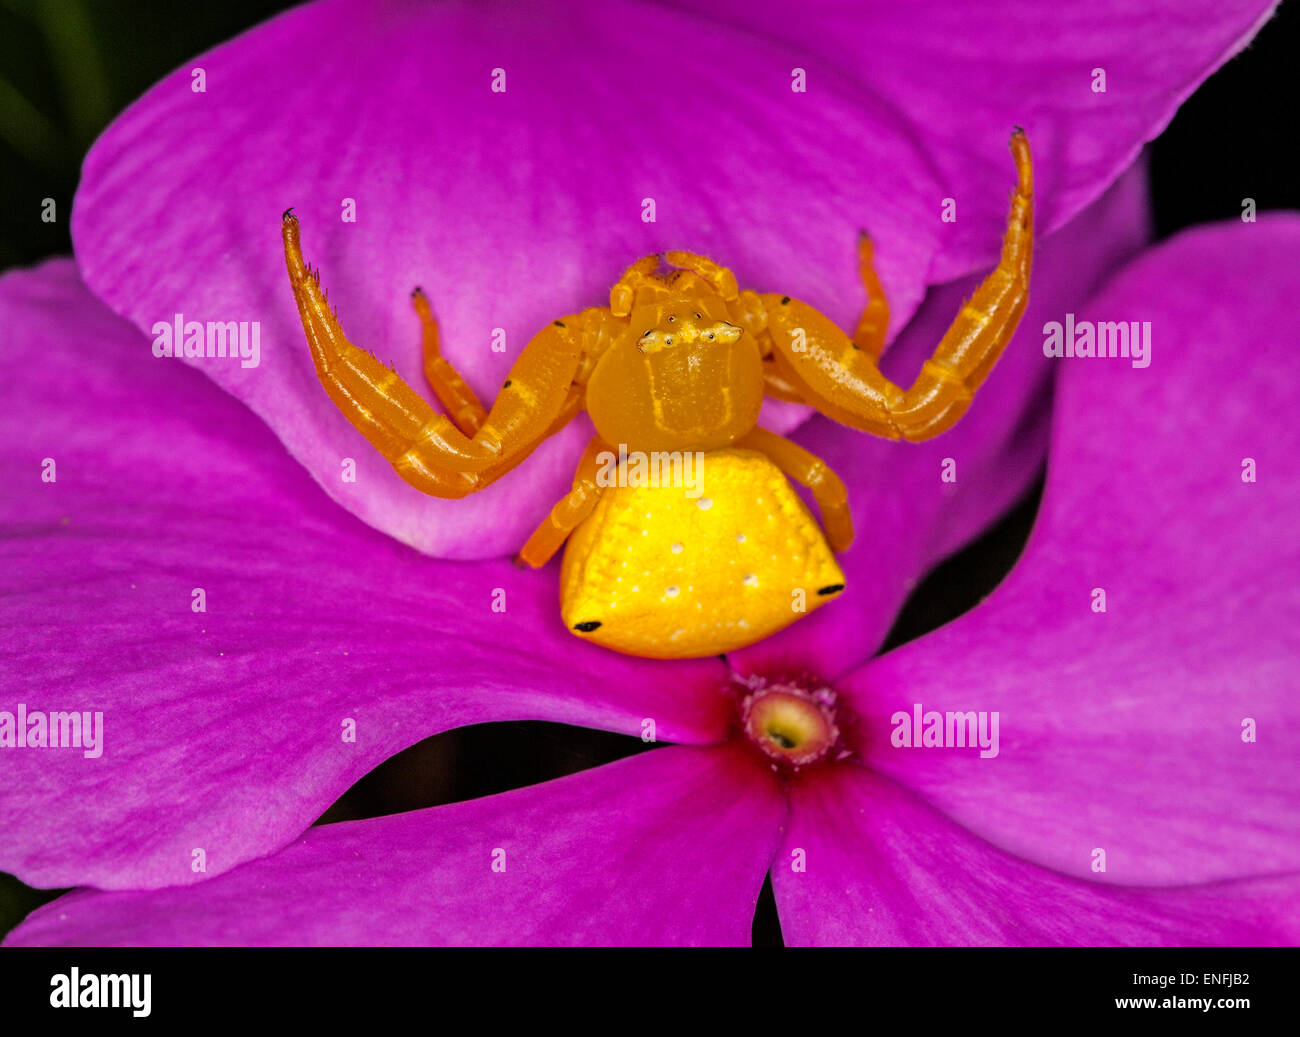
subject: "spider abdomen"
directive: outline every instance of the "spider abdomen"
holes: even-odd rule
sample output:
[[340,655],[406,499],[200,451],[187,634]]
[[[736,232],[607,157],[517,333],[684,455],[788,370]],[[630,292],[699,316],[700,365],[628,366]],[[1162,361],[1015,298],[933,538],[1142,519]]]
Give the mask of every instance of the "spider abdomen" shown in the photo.
[[816,520],[777,467],[761,452],[729,448],[702,454],[689,485],[624,485],[638,480],[623,478],[603,492],[593,512],[569,537],[561,578],[561,610],[564,623],[578,636],[622,652],[653,658],[701,657],[731,651],[776,632],[839,594],[846,581]]

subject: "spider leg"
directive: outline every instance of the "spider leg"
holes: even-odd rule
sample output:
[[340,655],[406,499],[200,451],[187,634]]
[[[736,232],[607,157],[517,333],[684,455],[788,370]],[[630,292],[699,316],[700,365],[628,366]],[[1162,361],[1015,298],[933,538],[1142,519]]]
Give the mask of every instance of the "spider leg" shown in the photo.
[[772,339],[768,330],[766,309],[762,298],[754,291],[746,290],[740,292],[736,300],[726,303],[731,322],[740,326],[750,333],[758,345],[763,363],[764,385],[764,394],[769,397],[789,402],[807,405],[808,401],[795,382],[778,369]]
[[859,234],[858,249],[860,275],[867,293],[867,301],[853,340],[863,352],[873,359],[878,359],[884,350],[890,317],[890,311],[883,287],[874,268],[873,243],[865,231]]
[[439,329],[426,295],[418,286],[412,293],[412,303],[421,322],[425,374],[429,384],[455,424],[466,435],[472,437],[486,420],[487,413],[476,395],[450,362],[441,355]]
[[848,339],[833,323],[805,303],[774,295],[763,295],[777,368],[814,406],[837,421],[886,438],[919,441],[941,434],[961,416],[1010,339],[1027,304],[1032,252],[1032,169],[1029,144],[1019,128],[1010,139],[1018,176],[999,263],[965,304],[912,385],[906,392],[881,374],[868,350]]
[[575,384],[571,386],[568,394],[558,416],[549,428],[529,444],[511,454],[508,458],[479,472],[467,473],[477,480],[475,489],[484,488],[522,463],[542,441],[558,432],[571,421],[582,408],[584,393],[584,386]]
[[833,551],[842,552],[850,546],[854,537],[852,518],[846,489],[841,479],[823,460],[789,440],[761,427],[756,427],[735,443],[735,447],[755,450],[764,454],[787,476],[807,488],[812,492],[820,510],[828,541]]
[[653,254],[644,257],[630,266],[611,289],[610,300],[610,312],[616,317],[627,317],[631,312],[637,288],[650,279],[661,263],[661,254]]
[[736,278],[732,271],[708,258],[689,252],[676,250],[667,252],[665,257],[671,265],[689,270],[698,275],[715,289],[724,302],[730,303],[738,300],[739,290]]
[[609,448],[598,436],[594,436],[589,443],[575,473],[571,491],[554,506],[548,516],[531,535],[517,557],[532,568],[539,568],[547,563],[559,549],[573,530],[590,515],[598,500],[602,489],[597,483],[598,455]]
[[801,392],[795,381],[790,378],[779,368],[769,340],[766,344],[767,351],[763,357],[764,387],[764,395],[783,401],[807,405],[809,402]]
[[314,273],[310,272],[302,258],[297,217],[286,212],[282,226],[287,268],[317,373],[327,393],[352,424],[372,443],[406,481],[424,492],[441,497],[461,497],[481,488],[519,462],[552,429],[563,412],[583,357],[583,329],[557,320],[537,334],[520,355],[486,419],[470,438],[447,417],[438,413],[391,369],[347,341]]

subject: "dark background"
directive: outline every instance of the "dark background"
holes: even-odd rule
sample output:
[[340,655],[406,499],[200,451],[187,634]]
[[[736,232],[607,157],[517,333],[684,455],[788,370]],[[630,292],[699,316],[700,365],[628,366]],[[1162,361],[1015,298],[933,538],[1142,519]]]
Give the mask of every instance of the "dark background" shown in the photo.
[[[183,61],[288,7],[268,0],[232,0],[219,4],[181,4],[159,0],[0,0],[0,270],[71,252],[68,221],[82,157],[99,132],[130,102]],[[1285,5],[1247,50],[1222,68],[1187,102],[1149,152],[1157,238],[1198,223],[1239,217],[1241,198],[1253,197],[1260,209],[1300,209],[1300,185],[1293,160],[1296,146],[1297,8]],[[501,723],[453,731],[428,739],[387,761],[347,792],[321,819],[331,821],[381,815],[488,795],[572,773],[647,749],[638,739],[544,723]],[[956,618],[988,594],[1009,570],[1027,539],[1041,493],[1041,482],[986,536],[939,567],[917,588],[888,638],[889,649]],[[0,873],[0,936],[58,891],[35,891]],[[764,888],[753,925],[756,945],[776,945],[781,939],[769,882]],[[49,225],[40,221],[41,198],[55,198],[59,221]]]

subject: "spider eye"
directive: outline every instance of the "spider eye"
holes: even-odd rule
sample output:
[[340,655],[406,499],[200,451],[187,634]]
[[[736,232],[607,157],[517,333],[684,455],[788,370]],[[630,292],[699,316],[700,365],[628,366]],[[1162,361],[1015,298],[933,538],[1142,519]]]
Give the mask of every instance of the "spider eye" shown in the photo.
[[673,341],[674,340],[670,337],[669,337],[665,339],[665,344],[670,345],[672,345]]
[[706,335],[709,340],[713,340],[715,337],[714,333],[711,332]]
[[694,315],[696,319],[700,319],[702,315],[698,312]]
[[669,323],[675,322],[675,316],[670,315],[667,319]]

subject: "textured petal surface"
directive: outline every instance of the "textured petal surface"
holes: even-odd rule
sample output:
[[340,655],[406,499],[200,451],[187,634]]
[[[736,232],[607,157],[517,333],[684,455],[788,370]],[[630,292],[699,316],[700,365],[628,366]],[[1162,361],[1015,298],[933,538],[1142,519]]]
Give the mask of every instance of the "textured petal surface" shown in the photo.
[[[328,500],[255,416],[183,363],[152,357],[149,341],[87,294],[69,261],[0,279],[0,319],[8,338],[0,363],[8,430],[0,449],[3,537],[0,543],[0,712],[90,711],[103,713],[103,755],[88,759],[78,749],[0,748],[0,867],[37,886],[144,887],[192,882],[191,850],[204,849],[209,876],[284,845],[301,833],[350,784],[388,756],[442,729],[485,721],[534,718],[640,733],[642,718],[654,718],[661,740],[706,741],[722,736],[730,713],[715,689],[724,672],[720,662],[653,664],[585,646],[559,624],[555,571],[521,572],[504,562],[474,564],[433,561],[374,531]],[[346,719],[356,721],[356,742],[342,740]],[[51,458],[56,482],[41,481]]]
[[151,892],[76,892],[37,911],[6,940],[9,945],[211,945],[316,944],[749,945],[755,904],[786,813],[784,795],[751,753],[733,747],[660,749],[570,777],[483,799],[384,818],[316,827],[279,854],[255,861],[200,886]]
[[[370,523],[427,552],[458,558],[508,554],[537,520],[535,502],[564,492],[588,428],[584,419],[547,443],[510,478],[465,501],[442,502],[416,495],[365,445],[317,386],[286,285],[277,233],[278,214],[293,203],[304,220],[308,258],[320,266],[350,335],[419,383],[418,346],[406,292],[420,282],[434,295],[448,354],[481,394],[495,390],[526,339],[556,316],[604,300],[611,280],[636,256],[667,248],[693,248],[732,266],[744,284],[803,297],[849,327],[861,302],[852,253],[856,231],[868,226],[877,240],[882,275],[901,328],[926,287],[987,265],[995,255],[1011,179],[1005,139],[1012,123],[1027,125],[1040,160],[1041,229],[1061,227],[1114,180],[1196,84],[1247,38],[1267,4],[1215,4],[1181,17],[1144,9],[1001,4],[976,11],[957,4],[804,5],[796,18],[783,5],[717,4],[712,15],[646,3],[525,5],[333,1],[300,8],[196,59],[159,84],[110,128],[87,159],[72,226],[79,260],[91,289],[145,330],[180,313],[197,320],[259,320],[263,355],[257,368],[205,362],[204,370],[260,413],[333,496]],[[1080,54],[1109,65],[1114,86],[1098,95]],[[362,476],[352,485],[332,478],[344,456],[359,456]],[[777,405],[765,419],[780,432],[807,412]],[[945,197],[959,204],[955,223],[940,219]],[[343,222],[346,200],[356,203],[356,222]],[[490,349],[497,329],[505,333],[505,352]],[[203,71],[205,92],[194,93],[195,68]]]
[[[588,430],[585,419],[550,441],[508,479],[464,501],[426,499],[402,482],[335,409],[317,383],[285,275],[279,236],[279,213],[292,204],[303,220],[303,242],[351,338],[420,385],[418,330],[407,293],[418,283],[429,292],[442,324],[446,353],[480,394],[492,396],[529,336],[559,316],[608,301],[609,288],[628,264],[647,253],[674,248],[703,252],[732,267],[745,285],[805,297],[847,325],[861,304],[855,257],[856,231],[868,225],[879,240],[881,273],[902,320],[915,310],[941,229],[935,206],[938,189],[906,124],[852,76],[826,72],[815,92],[792,92],[792,53],[785,43],[649,4],[382,3],[333,0],[296,9],[188,63],[161,82],[108,129],[87,158],[72,221],[78,261],[92,290],[146,331],[179,312],[194,320],[259,320],[262,356],[257,368],[203,361],[204,370],[257,411],[334,497],[368,522],[431,554],[478,558],[514,552],[552,500],[566,491]],[[996,176],[981,187],[1001,207],[1014,177],[1006,155]],[[351,488],[334,478],[342,456],[358,457],[362,474]],[[803,414],[787,407],[776,415],[785,428]],[[356,222],[343,222],[345,198],[356,203]],[[206,92],[194,93],[193,69],[203,69]],[[990,259],[998,243],[996,227],[982,244]],[[495,329],[504,331],[505,352],[492,352]],[[994,145],[1004,148],[1010,124],[997,128]]]
[[[728,657],[738,668],[810,668],[830,680],[864,661],[878,649],[909,593],[927,570],[974,538],[1018,499],[1041,469],[1047,446],[1049,387],[1057,368],[1039,349],[1041,324],[1078,305],[1145,244],[1150,234],[1145,169],[1140,163],[1068,226],[1040,243],[1036,251],[1030,303],[1016,336],[960,423],[936,439],[918,444],[890,442],[847,430],[822,417],[811,420],[792,437],[825,460],[846,480],[858,536],[851,550],[837,557],[846,572],[847,590],[834,602],[776,636]],[[919,312],[884,358],[883,369],[896,383],[909,385],[980,279],[971,277],[931,290]],[[949,459],[955,482],[942,479]]]
[[[1108,882],[1169,885],[1300,869],[1300,585],[1300,495],[1300,428],[1295,419],[1294,385],[1300,376],[1300,323],[1296,317],[1300,216],[1286,215],[1195,229],[1144,255],[1077,315],[1078,320],[1150,321],[1150,367],[1136,370],[1128,359],[1063,359],[1045,501],[1026,554],[993,596],[959,621],[869,663],[845,683],[867,724],[866,762],[920,793],[971,829],[1017,855],[1068,873],[1089,875],[1095,849],[1106,850]],[[988,760],[969,750],[893,748],[890,717],[917,704],[928,710],[1000,712],[1000,753]]]
[[[803,783],[793,792],[788,836],[773,871],[773,884],[786,945],[1209,946],[1293,945],[1300,940],[1300,874],[1163,889],[1127,888],[1069,877],[1012,857],[967,831],[895,783],[849,763]],[[806,870],[796,872],[790,865],[798,859]]]
[[[781,39],[813,77],[857,76],[912,123],[942,187],[940,197],[956,202],[956,219],[946,224],[929,278],[933,283],[964,274],[988,261],[988,244],[1004,221],[1003,194],[988,188],[1003,181],[1005,164],[1002,135],[1010,124],[1024,125],[1034,146],[1041,230],[1057,229],[1100,194],[1166,126],[1179,105],[1216,68],[1246,45],[1278,5],[1270,0],[1181,0],[1177,3],[1100,0],[1086,2],[914,0],[904,3],[813,0],[800,4],[798,16],[768,22],[763,29]],[[753,20],[754,5],[746,0],[676,0],[743,26]]]

